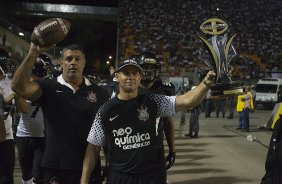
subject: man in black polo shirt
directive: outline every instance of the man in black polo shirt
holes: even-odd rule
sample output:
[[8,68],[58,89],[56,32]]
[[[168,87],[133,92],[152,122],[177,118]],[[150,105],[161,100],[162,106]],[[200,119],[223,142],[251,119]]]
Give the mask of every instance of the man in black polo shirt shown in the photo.
[[119,83],[120,91],[118,95],[103,105],[97,113],[90,132],[87,139],[89,143],[86,152],[83,164],[83,168],[81,184],[87,184],[91,172],[96,163],[101,146],[108,146],[109,154],[109,167],[108,184],[165,184],[166,182],[162,172],[158,170],[159,166],[159,155],[157,149],[157,135],[158,125],[156,119],[159,117],[173,116],[175,112],[190,108],[200,103],[206,94],[215,76],[215,72],[209,72],[202,83],[196,88],[180,96],[166,96],[149,93],[138,95],[138,86],[140,85],[142,69],[135,60],[126,60],[121,63],[116,71],[116,77]]
[[[12,86],[13,90],[21,96],[31,101],[37,101],[41,107],[45,118],[46,140],[46,147],[42,164],[45,170],[44,183],[76,184],[80,181],[83,158],[87,144],[86,139],[90,129],[93,120],[98,109],[104,102],[108,101],[108,96],[106,91],[101,87],[92,84],[82,75],[85,64],[85,55],[81,47],[77,45],[71,45],[65,48],[62,52],[61,65],[63,73],[55,79],[44,78],[35,82],[29,81],[31,74],[32,68],[37,58],[45,49],[40,48],[32,42],[28,54],[17,70],[14,76]],[[97,178],[99,180],[100,174],[99,170]],[[101,184],[101,181],[96,182]]]

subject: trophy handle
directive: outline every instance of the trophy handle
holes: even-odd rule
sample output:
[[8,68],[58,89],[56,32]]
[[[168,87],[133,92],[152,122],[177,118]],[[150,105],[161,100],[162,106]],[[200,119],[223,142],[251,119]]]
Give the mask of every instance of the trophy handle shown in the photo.
[[218,58],[216,54],[213,50],[213,46],[204,38],[200,36],[199,37],[206,45],[209,49],[209,50],[211,53],[215,62],[216,67],[215,65],[215,67],[217,76],[216,74],[216,81],[218,81],[219,77],[219,66],[218,68],[219,64]]
[[[225,55],[226,61],[228,61],[228,64],[230,62],[232,58],[236,55],[236,51],[235,50],[233,46],[232,47],[231,45],[231,43],[236,35],[235,33],[229,40],[226,45],[225,49],[224,53],[225,51]],[[230,46],[231,46],[233,50],[234,51],[235,51],[235,54],[233,55],[232,56],[229,60],[229,62],[228,59],[228,52],[230,48]]]
[[231,46],[232,51],[233,49],[233,53],[230,57],[228,61],[228,65],[230,62],[237,54],[236,50],[232,44]]
[[198,59],[204,62],[208,67],[212,69],[212,65],[211,64],[208,60],[204,58],[202,53],[203,51],[202,47],[201,49],[200,47]]

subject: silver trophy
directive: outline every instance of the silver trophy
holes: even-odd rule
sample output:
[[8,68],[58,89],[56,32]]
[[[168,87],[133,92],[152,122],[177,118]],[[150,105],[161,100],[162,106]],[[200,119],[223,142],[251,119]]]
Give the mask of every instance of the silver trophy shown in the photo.
[[231,43],[236,35],[233,35],[228,41],[228,36],[226,32],[228,27],[228,26],[222,19],[212,18],[205,21],[201,24],[200,29],[205,33],[205,37],[203,36],[198,36],[203,42],[208,52],[208,57],[203,57],[203,52],[200,52],[200,59],[205,62],[208,67],[216,73],[216,77],[215,82],[211,87],[211,95],[214,96],[227,97],[232,95],[241,94],[243,93],[243,83],[239,81],[234,81],[231,79],[230,62],[236,54],[235,50]]

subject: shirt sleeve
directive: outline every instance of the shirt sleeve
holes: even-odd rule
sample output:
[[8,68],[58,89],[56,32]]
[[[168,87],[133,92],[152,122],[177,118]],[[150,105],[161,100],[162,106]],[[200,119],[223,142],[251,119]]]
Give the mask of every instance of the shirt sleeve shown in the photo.
[[150,94],[153,96],[151,96],[156,103],[157,105],[157,116],[161,117],[174,116],[176,114],[175,109],[175,100],[176,96],[168,96],[162,95]]
[[100,107],[93,122],[92,126],[89,133],[87,140],[88,142],[94,145],[100,146],[104,146],[106,141],[104,129],[103,130],[102,123],[101,112],[103,111],[103,107],[104,106]]

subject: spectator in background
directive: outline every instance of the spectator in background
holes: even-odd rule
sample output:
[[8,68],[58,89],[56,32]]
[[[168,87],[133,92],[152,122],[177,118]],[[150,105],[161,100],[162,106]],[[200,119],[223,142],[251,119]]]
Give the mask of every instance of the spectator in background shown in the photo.
[[226,118],[230,119],[233,119],[234,117],[234,98],[235,98],[233,94],[231,97],[230,95],[227,99],[227,101],[229,112],[229,116]]
[[253,100],[250,86],[246,86],[245,90],[245,94],[241,99],[241,101],[245,102],[244,105],[244,107],[242,113],[242,131],[245,132],[249,132],[249,116],[250,110],[251,112],[254,108]]
[[109,82],[108,80],[107,85],[103,85],[102,87],[106,89],[110,98],[114,98],[119,92],[118,82],[117,81],[114,74],[114,70],[115,70],[113,66],[111,66],[109,67],[110,77],[111,75]]
[[11,112],[14,107],[13,103],[15,102],[19,106],[17,107],[22,108],[25,106],[19,98],[18,96],[13,93],[11,93],[11,94],[5,97],[4,100],[4,107],[5,105],[4,115],[0,118],[4,121],[5,131],[5,136],[4,140],[0,143],[0,183],[7,184],[13,183],[13,176],[15,161],[15,154],[14,139],[12,127],[12,117]]
[[211,99],[211,90],[208,90],[208,92],[206,96],[205,105],[205,117],[208,118],[209,118],[213,108],[213,99]]
[[[254,106],[255,109],[256,105],[256,101],[255,98],[256,100],[256,95],[255,86],[253,85],[251,85],[251,92]],[[281,94],[280,95],[281,97]],[[280,102],[280,101],[279,100],[279,102]]]
[[[184,135],[187,137],[196,138],[198,137],[199,129],[199,117],[201,113],[202,109],[201,108],[201,104],[196,106],[191,109],[190,108],[190,112],[191,116],[190,114],[189,125],[189,133]],[[197,87],[195,86],[194,86],[190,89],[194,89]]]
[[225,106],[226,100],[224,97],[223,99],[219,99],[215,100],[216,108],[216,117],[219,117],[219,114],[221,111],[223,119],[225,116]]
[[245,103],[246,102],[241,99],[244,98],[244,94],[242,95],[238,95],[237,100],[236,110],[238,113],[238,127],[235,129],[240,130],[242,130],[242,120],[243,122],[242,112],[244,108],[245,104]]
[[[26,105],[26,107],[20,109],[20,116],[19,123],[17,127],[16,137],[16,141],[18,149],[19,161],[22,173],[22,178],[23,184],[44,184],[43,176],[44,178],[44,172],[41,164],[45,148],[44,133],[44,120],[42,111],[39,105],[30,101],[26,101],[22,98],[20,98]],[[37,59],[38,63],[36,62],[33,69],[31,77],[31,81],[46,77],[48,74],[47,68],[41,63],[46,61],[44,61],[41,57]]]
[[[168,83],[160,79],[160,73],[161,65],[158,57],[154,53],[150,52],[143,52],[137,59],[137,61],[143,70],[140,86],[146,92],[151,92],[155,94],[160,94],[164,95],[171,96],[175,95],[175,87],[172,83]],[[174,142],[175,142],[174,127],[173,121],[172,117],[163,117],[159,119],[158,131],[158,152],[160,160],[164,165],[158,169],[164,172],[162,173],[166,176],[166,170],[172,167],[175,161],[176,152]],[[166,141],[169,149],[169,153],[165,160],[164,145],[163,143],[164,137],[165,134]]]
[[176,92],[176,95],[180,95],[184,94],[184,89],[180,89],[182,88],[180,86]]
[[[0,112],[5,115],[1,116],[4,121],[5,131],[6,132],[5,136],[5,140],[3,140],[0,144],[0,183],[3,184],[9,184],[13,183],[13,176],[15,161],[15,152],[14,139],[12,127],[12,119],[15,106],[14,107],[15,102],[19,107],[20,108],[22,107],[22,103],[19,102],[19,98],[18,97],[11,89],[11,76],[7,75],[7,66],[2,61],[0,64],[1,71],[0,69],[0,93],[4,98],[4,112],[2,113],[2,108]],[[2,102],[0,102],[2,107],[3,107],[3,106]]]

